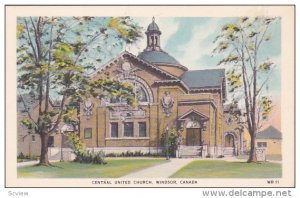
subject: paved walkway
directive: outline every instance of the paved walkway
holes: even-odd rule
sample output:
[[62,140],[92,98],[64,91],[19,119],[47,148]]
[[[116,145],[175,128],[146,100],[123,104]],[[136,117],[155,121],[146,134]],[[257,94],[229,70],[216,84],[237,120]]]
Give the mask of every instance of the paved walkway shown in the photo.
[[[38,159],[37,161],[33,161],[21,162],[17,163],[17,167],[29,166],[30,165],[35,165],[39,163]],[[50,162],[59,162],[59,160],[50,160]]]
[[[235,157],[226,157],[222,158],[218,158],[218,160],[222,160],[230,162],[245,162],[248,160],[246,159],[239,159]],[[282,162],[283,161],[269,160],[267,158],[266,162],[275,163],[281,164]],[[216,159],[210,158],[210,160],[214,160]]]
[[171,158],[169,162],[162,164],[158,165],[143,169],[144,170],[137,171],[124,176],[122,177],[125,178],[167,178],[169,177],[181,168],[194,160],[193,158],[179,159],[181,158]]

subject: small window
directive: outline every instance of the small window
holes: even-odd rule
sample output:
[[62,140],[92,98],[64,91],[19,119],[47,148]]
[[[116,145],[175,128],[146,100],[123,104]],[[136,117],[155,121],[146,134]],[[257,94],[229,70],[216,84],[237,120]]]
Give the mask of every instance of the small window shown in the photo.
[[267,142],[257,142],[257,147],[262,148],[266,148],[267,146]]
[[35,135],[32,135],[32,142],[35,142],[36,140]]
[[146,137],[146,122],[139,122],[139,137]]
[[124,136],[129,137],[133,137],[133,122],[128,122],[124,123]]
[[92,128],[85,128],[84,131],[84,138],[87,139],[91,139],[92,137]]
[[111,137],[118,137],[118,123],[111,123]]

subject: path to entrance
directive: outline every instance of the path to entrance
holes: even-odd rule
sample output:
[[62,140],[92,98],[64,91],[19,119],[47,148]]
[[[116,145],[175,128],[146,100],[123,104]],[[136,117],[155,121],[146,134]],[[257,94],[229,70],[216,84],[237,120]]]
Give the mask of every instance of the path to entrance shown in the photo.
[[123,176],[123,178],[167,178],[169,177],[181,168],[194,160],[195,159],[189,158],[190,159],[171,158],[169,162],[151,167]]

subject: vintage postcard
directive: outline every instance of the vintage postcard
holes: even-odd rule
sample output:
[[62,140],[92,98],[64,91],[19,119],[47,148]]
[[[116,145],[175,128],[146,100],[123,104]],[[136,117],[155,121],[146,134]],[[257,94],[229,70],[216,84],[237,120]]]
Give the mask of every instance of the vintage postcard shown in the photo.
[[91,6],[6,6],[6,187],[295,187],[295,125],[294,95],[295,45],[294,6]]

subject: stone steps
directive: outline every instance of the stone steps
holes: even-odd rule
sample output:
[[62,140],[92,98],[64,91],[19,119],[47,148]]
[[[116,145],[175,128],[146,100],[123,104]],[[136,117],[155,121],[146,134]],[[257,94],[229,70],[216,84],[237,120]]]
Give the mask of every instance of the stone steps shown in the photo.
[[201,147],[199,146],[181,146],[179,149],[179,156],[183,158],[194,158],[201,157],[200,155],[200,151]]

